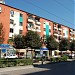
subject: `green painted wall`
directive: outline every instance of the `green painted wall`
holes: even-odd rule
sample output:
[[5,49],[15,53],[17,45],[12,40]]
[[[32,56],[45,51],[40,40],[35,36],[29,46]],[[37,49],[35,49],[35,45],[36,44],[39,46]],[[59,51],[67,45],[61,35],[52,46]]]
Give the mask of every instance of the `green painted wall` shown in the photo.
[[23,17],[20,17],[19,20],[19,22],[23,22]]
[[49,36],[49,25],[46,25],[46,37]]

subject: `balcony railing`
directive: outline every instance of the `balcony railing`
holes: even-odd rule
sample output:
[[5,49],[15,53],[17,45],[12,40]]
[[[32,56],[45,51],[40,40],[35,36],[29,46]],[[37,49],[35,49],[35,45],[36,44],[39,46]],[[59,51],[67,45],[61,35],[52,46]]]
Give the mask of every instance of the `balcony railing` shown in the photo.
[[35,19],[35,23],[39,25],[41,24],[40,21],[36,20]]
[[34,22],[34,18],[32,17],[28,17],[28,22]]

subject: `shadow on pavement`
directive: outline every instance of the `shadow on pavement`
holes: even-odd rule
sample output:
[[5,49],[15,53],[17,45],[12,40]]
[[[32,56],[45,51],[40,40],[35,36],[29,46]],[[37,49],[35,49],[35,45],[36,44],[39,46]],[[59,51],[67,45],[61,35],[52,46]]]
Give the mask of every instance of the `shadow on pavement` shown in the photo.
[[42,65],[35,65],[34,67],[42,68],[49,69],[44,71],[38,72],[27,74],[21,74],[24,75],[75,75],[75,61],[70,61],[72,62],[67,61],[69,62],[64,62],[54,63]]

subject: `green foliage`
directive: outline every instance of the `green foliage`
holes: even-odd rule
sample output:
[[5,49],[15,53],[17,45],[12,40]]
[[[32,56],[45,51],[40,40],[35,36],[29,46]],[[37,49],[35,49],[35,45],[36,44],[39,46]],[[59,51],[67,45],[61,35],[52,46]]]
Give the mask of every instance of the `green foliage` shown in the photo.
[[69,56],[64,56],[66,55],[62,56],[61,58],[63,61],[67,61],[68,57]]
[[69,40],[65,38],[62,38],[61,42],[60,40],[59,49],[60,51],[64,51],[69,49]]
[[29,31],[28,32],[25,37],[26,41],[26,46],[29,47],[36,49],[37,47],[37,49],[41,47],[41,45],[42,45],[40,41],[41,41],[40,36],[36,33],[38,32]]
[[2,44],[4,40],[4,35],[6,34],[4,32],[2,23],[0,23],[0,44]]
[[0,59],[0,68],[6,67],[19,66],[30,65],[34,64],[33,63],[32,59]]
[[25,47],[29,47],[34,49],[38,48],[37,49],[41,47],[41,45],[42,45],[40,41],[41,41],[40,37],[37,33],[32,31],[28,31],[26,35],[18,35],[14,36],[14,44],[15,48],[20,49],[24,49]]
[[55,57],[51,58],[51,62],[56,62],[67,61],[68,57],[69,56],[67,56],[63,55],[65,56],[54,58]]
[[24,45],[24,40],[22,35],[17,35],[15,36],[14,37],[14,47],[18,49],[24,49],[25,48]]
[[56,42],[56,40],[52,37],[54,36],[49,36],[51,37],[48,37],[46,42],[47,44],[47,48],[50,50],[56,50],[58,47],[58,42]]
[[69,49],[70,51],[74,51],[75,49],[75,40],[72,40],[72,42],[70,42],[70,46]]

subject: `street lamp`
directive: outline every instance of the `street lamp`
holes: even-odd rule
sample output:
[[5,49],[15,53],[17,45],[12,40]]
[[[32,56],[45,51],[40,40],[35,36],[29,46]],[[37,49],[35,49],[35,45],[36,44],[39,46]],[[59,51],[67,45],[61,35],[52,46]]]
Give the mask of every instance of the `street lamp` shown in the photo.
[[26,60],[27,58],[27,53],[29,49],[29,47],[27,47],[26,52]]
[[[43,66],[43,49],[41,47],[40,52],[42,63]],[[43,46],[44,45],[46,44],[44,36],[42,37],[41,38],[42,42],[41,40]]]

